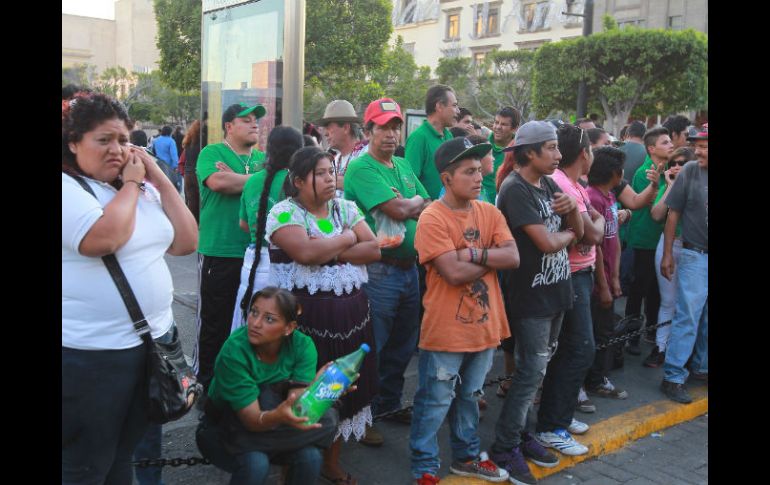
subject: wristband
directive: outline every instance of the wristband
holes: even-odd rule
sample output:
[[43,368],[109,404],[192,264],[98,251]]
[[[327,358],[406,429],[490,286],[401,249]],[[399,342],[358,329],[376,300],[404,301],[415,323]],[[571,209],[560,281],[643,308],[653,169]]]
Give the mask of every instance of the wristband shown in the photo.
[[470,261],[472,264],[473,260],[473,251],[472,247],[468,247],[470,257]]
[[484,266],[485,266],[487,261],[488,255],[488,249],[484,248],[482,252],[481,261],[481,265]]
[[145,183],[144,182],[140,182],[133,180],[125,180],[123,181],[124,185],[127,183],[133,183],[137,185],[140,190],[144,191],[146,187]]

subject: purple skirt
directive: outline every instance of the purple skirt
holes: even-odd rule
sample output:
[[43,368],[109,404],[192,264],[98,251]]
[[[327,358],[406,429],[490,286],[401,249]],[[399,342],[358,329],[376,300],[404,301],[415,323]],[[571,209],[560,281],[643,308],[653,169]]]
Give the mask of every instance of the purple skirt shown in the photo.
[[366,356],[359,372],[360,376],[356,384],[357,390],[341,398],[338,405],[340,421],[351,418],[371,403],[378,390],[377,358],[372,326],[369,316],[369,303],[366,294],[358,288],[351,293],[338,296],[332,292],[320,291],[311,296],[305,289],[295,289],[291,290],[302,306],[302,313],[298,318],[298,330],[311,337],[318,352],[318,368],[333,360],[356,351],[362,343],[367,343],[372,350]]

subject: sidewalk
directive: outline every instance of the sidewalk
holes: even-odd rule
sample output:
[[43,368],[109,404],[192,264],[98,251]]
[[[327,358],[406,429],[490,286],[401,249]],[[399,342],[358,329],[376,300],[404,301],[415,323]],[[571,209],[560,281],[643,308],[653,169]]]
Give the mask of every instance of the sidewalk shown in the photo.
[[[577,418],[593,427],[578,440],[589,446],[589,455],[575,458],[562,457],[558,468],[548,469],[531,466],[534,474],[545,485],[576,483],[612,484],[625,483],[636,485],[651,484],[706,483],[708,476],[707,444],[708,416],[695,418],[708,412],[708,388],[691,380],[689,386],[695,401],[689,405],[681,405],[667,400],[659,389],[663,370],[645,368],[640,364],[652,346],[642,342],[642,355],[637,357],[626,354],[624,368],[613,372],[610,377],[615,385],[628,391],[629,399],[613,400],[590,396],[598,408],[594,414],[575,413]],[[386,439],[381,448],[369,448],[356,443],[345,443],[342,454],[343,466],[364,485],[399,485],[412,483],[409,465],[409,426],[383,421],[376,424]],[[195,305],[197,294],[197,256],[166,257],[176,285],[174,311],[186,354],[191,356],[196,332]],[[199,412],[195,410],[180,420],[164,426],[162,457],[167,458],[200,456],[193,438]],[[165,485],[200,484],[227,484],[230,476],[210,465],[185,466],[165,467],[163,474]],[[494,437],[494,426],[503,402],[495,394],[495,386],[485,388],[485,398],[489,406],[480,424],[482,449],[489,447]],[[486,482],[449,475],[448,467],[451,459],[446,423],[439,435],[442,465],[440,473],[444,484],[481,484]],[[417,359],[413,358],[406,373],[404,399],[409,405],[417,384]],[[503,353],[498,350],[487,381],[503,375]],[[622,312],[623,300],[615,307]]]

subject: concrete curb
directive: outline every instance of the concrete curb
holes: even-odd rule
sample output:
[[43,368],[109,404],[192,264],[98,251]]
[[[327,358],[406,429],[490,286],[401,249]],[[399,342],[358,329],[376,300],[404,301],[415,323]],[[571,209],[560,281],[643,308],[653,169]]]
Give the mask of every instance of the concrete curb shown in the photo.
[[[708,392],[706,386],[688,389],[694,401],[686,406],[669,400],[657,401],[592,425],[588,432],[577,439],[590,450],[586,455],[571,457],[559,454],[560,464],[553,468],[543,468],[530,464],[531,472],[538,480],[587,460],[616,451],[629,443],[658,431],[695,418],[708,412]],[[457,476],[450,474],[441,479],[441,483],[460,485],[484,485],[490,483],[484,480]]]

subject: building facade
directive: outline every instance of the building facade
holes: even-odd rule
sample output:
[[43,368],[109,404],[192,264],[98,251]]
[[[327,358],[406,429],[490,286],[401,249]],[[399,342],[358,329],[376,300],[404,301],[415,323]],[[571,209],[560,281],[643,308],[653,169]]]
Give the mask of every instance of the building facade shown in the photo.
[[[470,57],[480,62],[492,49],[506,50],[528,49],[534,50],[546,43],[575,38],[582,35],[583,18],[572,14],[583,14],[585,0],[393,0],[392,18],[394,29],[392,39],[402,36],[405,49],[413,55],[417,64],[430,66],[434,74],[440,57]],[[707,0],[594,0],[593,32],[602,31],[602,17],[606,12],[615,17],[621,27],[633,25],[649,28],[668,28],[676,30],[691,28],[708,33],[708,19]]]
[[97,74],[110,67],[121,66],[129,72],[149,72],[158,68],[159,52],[156,46],[157,27],[152,0],[115,0],[115,20],[79,16],[66,14],[62,14],[62,67],[72,67],[79,64],[86,64],[94,66]]
[[546,43],[582,36],[582,17],[565,15],[565,13],[582,14],[585,0],[494,0],[490,1],[474,0],[393,0],[393,38],[400,35],[403,39],[405,49],[412,53],[418,65],[428,65],[435,72],[439,59],[445,57],[470,57],[480,62],[487,53],[495,49],[504,50],[535,49]]
[[708,34],[708,0],[596,0],[594,8],[594,23],[593,27],[595,32],[602,29],[602,16],[606,13],[612,15],[617,21],[620,27],[631,25],[647,28],[658,28],[680,30],[691,28]]

